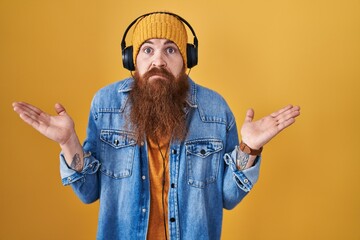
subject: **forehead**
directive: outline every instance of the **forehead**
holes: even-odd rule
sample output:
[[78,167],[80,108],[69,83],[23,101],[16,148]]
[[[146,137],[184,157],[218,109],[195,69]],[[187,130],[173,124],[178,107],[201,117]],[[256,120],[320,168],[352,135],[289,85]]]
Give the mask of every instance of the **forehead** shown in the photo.
[[160,38],[151,38],[153,39],[149,39],[145,41],[144,42],[142,45],[146,44],[155,45],[163,46],[164,45],[173,45],[177,47],[177,45],[172,41],[168,39]]

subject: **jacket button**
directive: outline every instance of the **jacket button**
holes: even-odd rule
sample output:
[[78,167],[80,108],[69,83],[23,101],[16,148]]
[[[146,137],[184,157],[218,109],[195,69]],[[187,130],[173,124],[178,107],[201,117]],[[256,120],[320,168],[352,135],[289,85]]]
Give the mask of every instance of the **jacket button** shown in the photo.
[[177,154],[177,153],[176,149],[173,149],[172,152],[173,154]]
[[175,188],[175,184],[173,182],[171,185],[171,188]]
[[170,218],[170,222],[175,222],[175,218]]
[[200,152],[203,156],[206,152],[203,148]]

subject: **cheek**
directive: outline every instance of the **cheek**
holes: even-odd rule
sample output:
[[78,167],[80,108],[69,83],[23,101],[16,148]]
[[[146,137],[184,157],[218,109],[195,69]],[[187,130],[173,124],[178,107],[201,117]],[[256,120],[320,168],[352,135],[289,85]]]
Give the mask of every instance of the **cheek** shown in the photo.
[[146,74],[147,68],[147,67],[145,63],[143,62],[145,61],[139,60],[139,57],[137,57],[136,62],[136,70],[139,74],[140,75],[142,76],[145,72]]
[[173,74],[176,78],[180,76],[184,71],[185,69],[182,57],[179,58],[181,59],[177,59],[177,60],[174,64],[172,70],[173,68]]

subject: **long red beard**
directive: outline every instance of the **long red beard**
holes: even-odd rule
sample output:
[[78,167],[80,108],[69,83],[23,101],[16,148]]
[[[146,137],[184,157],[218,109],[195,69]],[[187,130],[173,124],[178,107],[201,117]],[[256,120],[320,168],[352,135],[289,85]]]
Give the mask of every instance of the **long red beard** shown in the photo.
[[[135,81],[134,86],[129,96],[132,104],[132,108],[130,114],[130,120],[135,129],[138,141],[142,140],[146,137],[158,141],[167,141],[171,139],[182,140],[185,138],[187,130],[184,109],[189,86],[185,72],[176,78],[169,72],[162,68],[153,68],[141,77],[139,76],[138,72],[135,72]],[[152,78],[149,82],[149,78],[155,75],[159,75],[162,77]]]

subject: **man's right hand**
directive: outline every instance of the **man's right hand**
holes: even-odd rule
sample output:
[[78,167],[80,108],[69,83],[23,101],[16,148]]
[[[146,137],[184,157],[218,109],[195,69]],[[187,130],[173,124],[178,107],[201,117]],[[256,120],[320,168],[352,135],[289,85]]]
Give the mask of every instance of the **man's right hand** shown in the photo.
[[65,108],[59,103],[55,104],[56,116],[52,116],[32,105],[24,102],[13,102],[13,108],[15,112],[17,112],[22,120],[30,125],[42,134],[50,139],[55,141],[62,145],[66,144],[75,132],[74,127],[74,123],[70,116],[66,112]]
[[53,116],[48,114],[44,112],[38,108],[30,104],[22,102],[14,102],[13,107],[14,111],[18,113],[21,119],[25,122],[30,125],[42,134],[48,138],[59,143],[64,155],[66,161],[68,165],[72,168],[77,171],[81,171],[83,167],[83,150],[75,131],[74,123],[70,116],[66,112],[65,108],[59,103],[55,104],[55,110],[57,114]]

